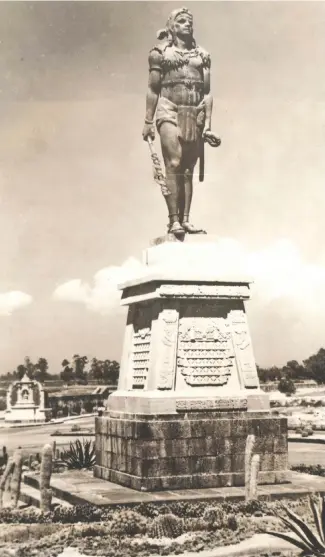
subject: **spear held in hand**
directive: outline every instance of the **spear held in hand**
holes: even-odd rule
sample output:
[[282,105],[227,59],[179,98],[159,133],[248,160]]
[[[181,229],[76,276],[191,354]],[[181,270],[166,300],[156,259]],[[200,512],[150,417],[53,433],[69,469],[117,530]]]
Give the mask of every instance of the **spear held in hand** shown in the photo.
[[159,157],[155,150],[154,145],[152,140],[148,135],[147,141],[149,146],[151,158],[152,159],[154,179],[161,188],[162,195],[166,197],[171,194],[167,187],[165,175],[164,175]]

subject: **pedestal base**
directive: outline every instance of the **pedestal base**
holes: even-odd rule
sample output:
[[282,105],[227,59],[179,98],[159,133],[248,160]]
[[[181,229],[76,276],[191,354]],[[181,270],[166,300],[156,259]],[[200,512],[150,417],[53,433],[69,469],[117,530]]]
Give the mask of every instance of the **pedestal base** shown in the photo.
[[175,416],[144,416],[112,412],[107,416],[96,418],[96,464],[94,472],[95,477],[105,479],[138,490],[165,490],[236,486],[243,486],[245,482],[245,451],[247,436],[254,433],[256,440],[255,453],[260,455],[260,469],[258,483],[263,484],[283,483],[287,481],[287,422],[285,418],[274,417],[267,413],[227,412],[211,412],[185,413]]
[[5,422],[8,423],[42,423],[47,421],[46,410],[41,410],[37,407],[31,407],[25,406],[27,407],[17,407],[19,408],[14,407],[10,410],[5,412]]

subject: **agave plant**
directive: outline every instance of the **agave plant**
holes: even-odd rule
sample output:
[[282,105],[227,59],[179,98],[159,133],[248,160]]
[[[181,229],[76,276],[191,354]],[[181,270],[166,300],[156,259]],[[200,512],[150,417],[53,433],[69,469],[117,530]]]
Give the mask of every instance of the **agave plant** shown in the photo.
[[70,441],[70,446],[68,450],[63,451],[61,455],[61,460],[64,461],[69,469],[88,469],[93,467],[95,463],[95,443],[90,440],[83,440],[81,444],[81,440],[76,440],[74,443]]
[[297,515],[284,505],[280,506],[286,512],[287,517],[278,516],[282,522],[295,536],[294,538],[291,534],[263,530],[263,532],[284,540],[288,542],[302,550],[302,556],[307,557],[325,557],[325,498],[320,496],[309,496],[309,503],[314,519],[316,529],[316,533]]

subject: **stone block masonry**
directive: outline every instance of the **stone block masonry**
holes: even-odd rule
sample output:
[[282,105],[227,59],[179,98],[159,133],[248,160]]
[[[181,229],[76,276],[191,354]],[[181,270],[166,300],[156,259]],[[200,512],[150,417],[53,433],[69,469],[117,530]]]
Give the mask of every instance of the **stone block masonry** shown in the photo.
[[260,484],[282,483],[287,481],[287,446],[286,419],[251,413],[213,413],[179,415],[174,417],[158,416],[142,416],[118,414],[96,418],[96,435],[97,457],[94,476],[138,490],[188,489],[192,488],[243,486],[244,482],[245,450],[247,435],[253,433],[256,437],[256,454],[260,455],[261,465],[258,480]]

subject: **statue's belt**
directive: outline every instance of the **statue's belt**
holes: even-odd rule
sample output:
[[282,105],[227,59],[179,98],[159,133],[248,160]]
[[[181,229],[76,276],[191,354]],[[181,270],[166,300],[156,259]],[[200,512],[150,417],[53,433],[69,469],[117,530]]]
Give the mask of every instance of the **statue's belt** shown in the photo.
[[204,124],[205,108],[205,103],[204,98],[197,106],[189,105],[177,105],[171,101],[166,97],[160,97],[158,103],[156,114],[156,118],[157,126],[164,121],[169,121],[177,125],[177,118],[185,112],[192,114],[193,117],[197,119],[197,123],[200,127],[200,125]]
[[205,83],[201,80],[191,79],[180,79],[178,80],[166,80],[161,83],[161,88],[167,87],[171,87],[179,85],[183,85],[189,88],[195,88],[202,89]]

